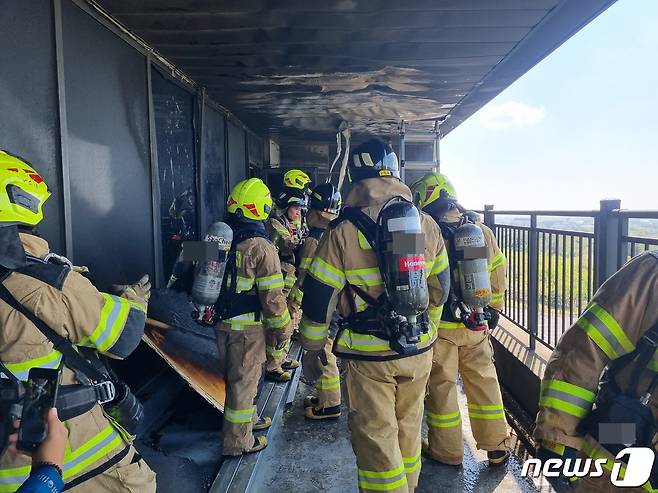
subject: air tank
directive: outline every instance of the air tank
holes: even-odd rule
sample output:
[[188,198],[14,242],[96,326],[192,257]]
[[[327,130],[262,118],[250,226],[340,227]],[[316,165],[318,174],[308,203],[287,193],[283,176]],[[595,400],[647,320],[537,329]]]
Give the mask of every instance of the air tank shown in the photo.
[[192,301],[195,305],[205,306],[212,305],[217,301],[220,291],[227,260],[228,253],[230,249],[233,237],[232,229],[225,222],[214,222],[208,229],[203,241],[216,244],[218,251],[217,260],[210,260],[197,262],[195,269],[194,279],[190,293]]
[[390,202],[382,209],[379,219],[380,228],[378,228],[380,236],[379,242],[381,250],[381,269],[390,303],[397,314],[407,318],[410,322],[414,322],[418,316],[427,310],[429,302],[429,294],[425,272],[424,237],[422,233],[420,212],[412,203],[405,201]]
[[455,230],[453,239],[457,262],[459,284],[463,301],[471,308],[480,312],[491,302],[492,294],[487,258],[485,237],[480,226],[467,222]]

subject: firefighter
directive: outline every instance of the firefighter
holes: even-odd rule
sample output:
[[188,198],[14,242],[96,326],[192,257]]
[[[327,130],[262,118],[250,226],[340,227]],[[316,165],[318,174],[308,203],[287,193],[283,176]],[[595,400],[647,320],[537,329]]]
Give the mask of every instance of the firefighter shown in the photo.
[[[484,235],[492,294],[489,309],[492,318],[489,324],[481,324],[468,328],[450,309],[457,301],[458,272],[454,256],[450,254],[451,295],[442,312],[437,343],[433,351],[433,364],[428,386],[428,395],[425,402],[428,428],[428,440],[423,443],[424,452],[430,457],[444,464],[461,465],[463,457],[463,446],[461,416],[457,396],[457,376],[461,375],[468,402],[468,411],[471,428],[479,449],[486,450],[489,463],[493,465],[502,463],[510,456],[507,448],[508,432],[501,394],[490,343],[490,332],[496,325],[498,318],[498,310],[502,309],[507,282],[506,275],[506,260],[497,243],[493,233],[487,226],[477,222]],[[414,200],[421,209],[432,217],[440,227],[449,252],[453,251],[451,237],[457,227],[469,218],[471,214],[462,214],[463,209],[458,203],[455,189],[446,176],[438,173],[429,173],[412,185]]]
[[[329,183],[317,186],[311,193],[307,222],[310,229],[309,234],[300,251],[300,257],[298,275],[290,295],[290,304],[292,309],[299,313],[303,295],[302,286],[321,237],[331,221],[337,217],[342,203],[342,197],[337,188]],[[326,338],[325,352],[327,356],[327,365],[323,365],[322,374],[316,381],[317,396],[307,396],[304,401],[305,415],[308,419],[318,420],[338,418],[340,414],[341,393],[340,386],[340,376],[336,358],[332,353],[332,349],[335,331]],[[335,322],[331,328],[337,329]]]
[[[0,150],[0,264],[3,298],[0,302],[0,325],[2,332],[0,343],[0,358],[9,372],[19,380],[27,380],[30,368],[55,368],[63,364],[61,385],[88,384],[87,375],[70,367],[72,363],[53,347],[53,343],[23,314],[18,312],[19,307],[36,316],[55,333],[80,348],[86,348],[116,359],[126,358],[137,346],[143,334],[150,288],[147,278],[136,284],[123,287],[119,296],[100,292],[64,258],[51,253],[46,240],[35,234],[34,229],[43,219],[42,206],[50,195],[47,185],[36,171],[25,160]],[[92,400],[93,407],[88,411],[67,420],[68,444],[62,465],[63,478],[72,492],[156,492],[155,475],[131,444],[132,438],[115,419],[108,416],[100,405]],[[5,454],[0,460],[0,491],[15,491],[30,473],[29,459],[22,455]],[[18,304],[16,310],[8,304],[7,297],[13,298]]]
[[[650,422],[653,428],[658,411],[657,402],[649,387],[658,370],[656,347],[658,343],[658,306],[655,299],[658,288],[658,252],[644,252],[630,261],[599,288],[583,313],[571,328],[564,333],[553,351],[542,380],[539,407],[534,435],[540,443],[540,458],[571,458],[587,456],[597,459],[606,459],[604,476],[597,478],[586,476],[570,483],[573,490],[580,492],[616,492],[622,488],[612,485],[610,475],[617,450],[627,448],[623,443],[655,449],[653,429],[644,438],[640,432],[643,422]],[[655,491],[658,487],[658,476],[655,467],[649,482],[640,487],[623,489],[630,492]],[[598,423],[616,423],[622,425],[613,428],[608,424],[609,433],[613,436],[599,442],[596,438]],[[622,402],[621,411],[614,412],[617,400]],[[600,375],[607,366],[606,376],[600,380]],[[649,395],[640,404],[640,399],[647,391]],[[597,412],[591,411],[595,401]],[[571,481],[562,478],[567,485]],[[639,415],[635,412],[639,406]]]
[[[333,351],[345,361],[345,378],[352,446],[356,456],[359,491],[413,492],[417,486],[421,465],[421,443],[422,403],[431,367],[431,348],[435,341],[437,318],[428,321],[423,313],[423,331],[415,332],[418,325],[400,326],[388,303],[397,293],[385,287],[381,269],[397,268],[397,264],[381,266],[372,245],[372,235],[357,228],[351,217],[364,219],[370,225],[390,201],[399,201],[398,197],[411,200],[411,191],[398,178],[397,156],[387,144],[375,138],[354,149],[349,163],[348,176],[353,185],[340,216],[323,235],[303,285],[301,340],[306,351],[304,369],[307,378],[314,380],[322,374],[323,363],[329,360],[326,353],[328,330],[335,308],[343,319]],[[447,296],[446,276],[442,275],[449,264],[439,229],[431,219],[409,204],[416,215],[409,222],[417,226],[417,231],[399,245],[401,250],[414,250],[409,263],[400,262],[400,270],[417,271],[422,275],[415,286],[406,285],[407,291],[429,300],[435,315]],[[406,231],[406,217],[385,224]],[[402,327],[415,328],[413,333],[401,334]],[[380,316],[385,317],[386,325],[380,322]]]
[[224,414],[223,437],[223,455],[229,455],[256,452],[268,445],[265,436],[254,437],[253,430],[263,430],[271,425],[270,417],[258,418],[254,403],[265,357],[266,335],[272,333],[275,345],[284,339],[291,321],[283,289],[284,284],[279,260],[275,247],[269,240],[264,223],[271,212],[272,201],[269,189],[260,179],[252,178],[238,183],[231,192],[227,204],[228,222],[233,231],[233,240],[217,306],[218,313],[221,320],[217,328],[217,342],[227,388]]
[[[302,225],[302,214],[307,198],[304,188],[285,187],[275,200],[276,210],[267,222],[267,228],[273,243],[277,248],[284,280],[284,294],[287,299],[296,280],[296,258],[295,253],[301,245],[303,240]],[[266,377],[276,381],[289,381],[291,377],[290,371],[300,366],[298,361],[286,358],[290,343],[290,338],[295,329],[297,322],[296,317],[297,313],[293,310],[293,322],[289,327],[286,337],[282,339],[274,335],[270,335],[267,341],[266,352],[267,356],[266,369]]]

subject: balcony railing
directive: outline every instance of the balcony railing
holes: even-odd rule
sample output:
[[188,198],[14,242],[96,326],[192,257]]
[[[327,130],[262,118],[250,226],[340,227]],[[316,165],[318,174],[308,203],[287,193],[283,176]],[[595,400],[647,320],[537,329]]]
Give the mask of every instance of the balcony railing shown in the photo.
[[502,314],[530,334],[530,348],[535,349],[537,339],[552,349],[561,336],[574,322],[587,305],[598,286],[632,257],[644,251],[658,249],[658,211],[632,211],[620,210],[620,202],[616,200],[603,200],[599,211],[495,211],[492,206],[486,206],[484,212],[485,223],[495,231],[501,249],[508,259],[509,286]]

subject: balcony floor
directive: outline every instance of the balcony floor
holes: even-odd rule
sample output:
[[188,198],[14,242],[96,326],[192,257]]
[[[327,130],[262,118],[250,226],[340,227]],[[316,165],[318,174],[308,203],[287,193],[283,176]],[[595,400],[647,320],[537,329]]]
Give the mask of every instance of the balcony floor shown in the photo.
[[[270,445],[263,453],[257,477],[252,491],[257,493],[293,491],[300,492],[324,492],[339,493],[357,491],[355,459],[350,445],[346,409],[339,420],[331,422],[309,422],[303,418],[302,402],[305,395],[311,393],[311,389],[301,382],[293,405],[284,411],[281,423],[270,437]],[[464,423],[465,439],[464,447],[465,455],[464,466],[459,470],[424,459],[420,483],[416,493],[442,492],[467,492],[472,493],[505,492],[520,492],[527,493],[541,491],[530,481],[520,477],[522,460],[514,454],[505,467],[489,468],[486,461],[486,453],[476,449],[467,419]],[[466,416],[466,398],[460,388],[460,405]]]

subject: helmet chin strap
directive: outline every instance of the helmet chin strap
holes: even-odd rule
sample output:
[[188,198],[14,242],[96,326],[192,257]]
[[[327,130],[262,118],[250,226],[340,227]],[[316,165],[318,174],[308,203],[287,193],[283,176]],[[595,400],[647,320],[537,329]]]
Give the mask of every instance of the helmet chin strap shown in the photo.
[[4,267],[7,269],[16,269],[26,265],[27,261],[25,252],[18,233],[18,228],[15,224],[10,226],[0,226],[0,266]]

